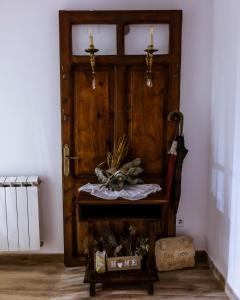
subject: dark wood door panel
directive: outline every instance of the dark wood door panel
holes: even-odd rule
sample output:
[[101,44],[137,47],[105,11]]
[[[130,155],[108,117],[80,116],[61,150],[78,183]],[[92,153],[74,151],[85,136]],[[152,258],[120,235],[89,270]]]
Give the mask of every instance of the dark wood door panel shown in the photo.
[[149,88],[144,84],[145,78],[145,70],[130,68],[128,72],[128,133],[131,144],[131,155],[134,157],[140,157],[142,160],[145,172],[149,174],[162,174],[167,151],[167,141],[166,118],[167,106],[168,104],[169,72],[167,67],[157,69],[153,73],[153,87]]
[[73,110],[74,116],[73,128],[74,136],[74,156],[80,158],[74,162],[74,170],[73,174],[77,176],[94,173],[94,168],[100,163],[104,161],[106,157],[106,153],[109,149],[109,142],[111,138],[111,122],[112,116],[111,112],[112,102],[111,91],[110,86],[112,86],[112,69],[97,71],[96,74],[96,82],[97,86],[94,91],[91,87],[91,74],[89,70],[74,70],[74,84],[73,88],[74,102]]
[[[77,266],[82,263],[88,242],[88,236],[91,229],[83,219],[83,212],[79,206],[78,197],[83,197],[78,192],[78,187],[86,183],[97,181],[94,170],[97,165],[106,159],[106,154],[112,147],[114,142],[125,134],[129,137],[130,145],[129,160],[138,156],[142,158],[142,165],[145,171],[142,175],[145,182],[150,183],[154,182],[163,184],[166,173],[167,152],[176,131],[176,122],[167,122],[167,116],[169,112],[179,108],[180,86],[181,49],[181,29],[182,11],[177,11],[92,11],[61,11],[59,15],[60,25],[60,63],[62,130],[62,147],[69,146],[70,156],[78,156],[79,160],[70,159],[70,170],[68,174],[63,172],[64,237],[65,266]],[[124,55],[124,48],[125,38],[124,29],[127,24],[155,24],[153,23],[169,24],[170,33],[169,42],[169,53],[165,55],[154,55],[153,64],[153,76],[154,86],[150,89],[146,87],[145,78],[145,56],[131,55]],[[89,55],[72,56],[72,26],[82,24],[116,24],[116,33],[117,55],[111,56],[107,55],[103,56],[96,55],[96,90],[92,90],[91,85],[92,76],[90,66]],[[165,236],[173,236],[175,232],[175,213],[174,208],[170,202],[167,213],[163,206],[160,210],[162,214],[157,231],[158,235]],[[115,216],[105,224],[105,220],[97,221],[96,230],[100,233],[106,226],[120,234],[125,228],[123,220]],[[135,221],[139,230],[143,232],[147,227],[147,219],[139,220]],[[65,167],[66,159],[63,159],[63,171]],[[117,208],[114,213],[118,214]],[[141,209],[138,214],[142,213]]]

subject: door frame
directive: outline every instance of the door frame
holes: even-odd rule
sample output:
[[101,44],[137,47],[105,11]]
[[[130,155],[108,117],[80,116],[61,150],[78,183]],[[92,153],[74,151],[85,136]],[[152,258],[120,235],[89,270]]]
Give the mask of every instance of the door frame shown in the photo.
[[[169,53],[165,55],[154,55],[154,64],[165,64],[169,66],[170,76],[170,85],[169,89],[172,93],[168,96],[173,99],[174,107],[169,107],[169,111],[179,109],[180,87],[181,40],[182,20],[182,11],[178,10],[155,10],[153,11],[59,11],[59,18],[60,42],[60,73],[61,95],[61,113],[62,135],[62,150],[64,145],[71,145],[71,126],[73,117],[72,112],[73,108],[72,73],[73,68],[79,65],[89,65],[89,57],[83,56],[72,55],[72,26],[79,24],[116,24],[117,36],[117,55],[97,56],[97,64],[102,65],[108,64],[113,66],[116,74],[115,80],[118,82],[118,87],[124,86],[126,65],[142,65],[145,61],[145,55],[124,55],[124,26],[130,24],[151,24],[156,23],[169,24]],[[65,176],[62,168],[63,205],[64,225],[64,260],[66,266],[77,266],[83,263],[84,258],[77,255],[75,249],[76,240],[75,227],[76,217],[73,203],[77,196],[77,184],[71,176]],[[124,113],[124,109],[121,105],[124,95],[119,93],[114,95],[115,99],[115,104],[114,109],[120,113]],[[114,138],[121,136],[124,129],[124,124],[116,120],[114,130]],[[170,214],[172,219],[172,225],[170,230],[170,234],[174,235],[175,231],[175,220],[173,214]],[[72,154],[70,148],[70,155]]]

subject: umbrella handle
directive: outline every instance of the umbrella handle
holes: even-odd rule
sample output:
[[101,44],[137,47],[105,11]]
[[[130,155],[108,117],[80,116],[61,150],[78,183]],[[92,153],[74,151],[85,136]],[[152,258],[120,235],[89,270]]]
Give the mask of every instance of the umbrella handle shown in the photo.
[[177,110],[173,110],[175,111],[171,111],[168,115],[168,121],[177,121],[178,123],[178,135],[181,136],[182,136],[183,132],[184,117],[183,113]]

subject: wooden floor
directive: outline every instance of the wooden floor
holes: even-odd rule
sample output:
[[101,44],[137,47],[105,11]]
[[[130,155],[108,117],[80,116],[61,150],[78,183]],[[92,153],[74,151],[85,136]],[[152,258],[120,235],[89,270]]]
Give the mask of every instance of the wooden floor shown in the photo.
[[[83,283],[84,271],[84,267],[65,269],[62,262],[62,257],[48,257],[39,259],[25,258],[15,258],[10,256],[0,255],[0,300],[28,300],[32,299],[43,300],[47,299],[60,300],[94,299],[90,298],[88,292],[88,285]],[[172,299],[176,300],[199,299],[228,299],[219,283],[213,276],[206,263],[201,262],[196,268],[162,273],[159,274],[159,281],[155,283],[155,291],[153,296],[148,296],[145,288],[141,286],[131,286],[127,287],[115,286],[97,286],[97,295],[96,299],[107,300],[121,299],[142,300]]]

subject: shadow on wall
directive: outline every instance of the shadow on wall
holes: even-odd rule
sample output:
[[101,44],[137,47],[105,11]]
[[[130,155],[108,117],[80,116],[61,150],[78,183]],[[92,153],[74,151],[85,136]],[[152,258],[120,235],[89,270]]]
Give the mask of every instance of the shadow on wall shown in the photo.
[[[240,134],[240,117],[239,119],[240,111],[240,59],[239,55],[240,47],[240,20],[238,26],[238,32],[237,43],[236,47],[238,55],[236,58],[236,76],[235,99],[236,103],[235,108],[235,112],[233,121],[234,123],[234,132],[233,155],[233,163],[232,180],[231,201],[230,224],[230,234],[228,274],[227,281],[229,285],[237,296],[239,300],[240,298],[240,237],[240,217],[239,219],[240,211]],[[238,2],[238,4],[240,10],[240,5]]]
[[[240,219],[239,221],[240,207],[240,139],[239,135],[240,129],[240,61],[239,56],[240,46],[240,30],[233,30],[233,28],[240,28],[238,17],[236,12],[240,9],[240,3],[235,0],[228,1],[224,0],[215,1],[213,24],[213,44],[212,95],[211,120],[211,152],[210,167],[211,185],[210,200],[208,212],[209,225],[208,228],[208,253],[225,277],[229,285],[236,295],[240,298],[240,283],[239,279],[240,273]],[[222,19],[228,20],[223,24]]]

